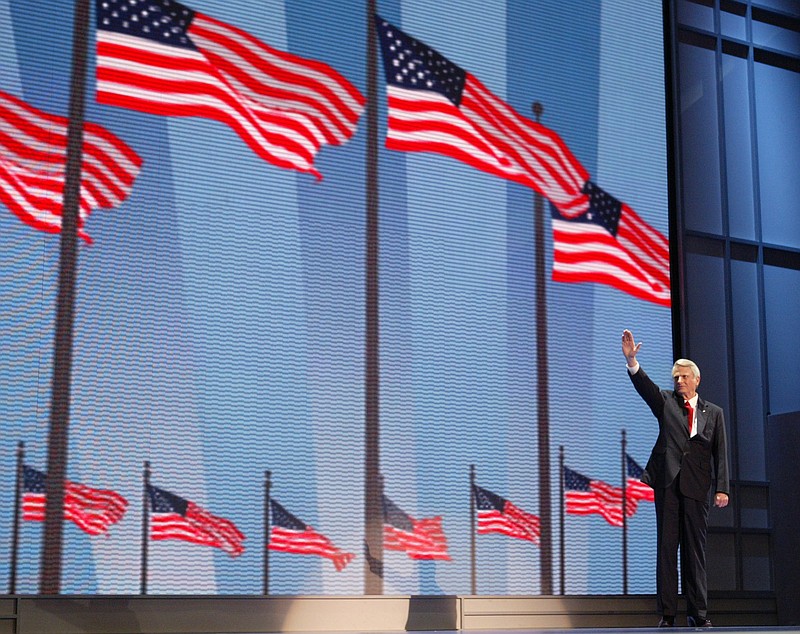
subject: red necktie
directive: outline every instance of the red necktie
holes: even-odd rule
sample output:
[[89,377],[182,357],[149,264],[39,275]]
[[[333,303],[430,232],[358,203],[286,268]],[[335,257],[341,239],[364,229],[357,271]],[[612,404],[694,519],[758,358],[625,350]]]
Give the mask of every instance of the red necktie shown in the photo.
[[685,406],[687,410],[688,414],[688,427],[689,435],[691,436],[693,424],[694,411],[689,401],[685,401]]

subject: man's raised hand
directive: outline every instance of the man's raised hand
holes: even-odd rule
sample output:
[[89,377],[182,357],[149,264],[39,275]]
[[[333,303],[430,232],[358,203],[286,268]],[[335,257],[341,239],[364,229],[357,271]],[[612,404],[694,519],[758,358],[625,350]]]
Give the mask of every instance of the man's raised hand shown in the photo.
[[630,330],[625,329],[622,334],[622,351],[630,367],[635,367],[636,356],[642,344],[641,342],[635,344],[634,336]]

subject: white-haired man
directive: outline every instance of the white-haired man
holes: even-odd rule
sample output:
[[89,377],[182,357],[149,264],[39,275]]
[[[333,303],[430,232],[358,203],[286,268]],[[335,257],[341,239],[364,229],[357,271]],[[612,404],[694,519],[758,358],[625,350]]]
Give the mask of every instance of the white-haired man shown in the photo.
[[727,506],[729,499],[729,483],[726,436],[722,408],[699,397],[700,370],[695,363],[686,359],[676,360],[672,371],[674,390],[661,390],[640,367],[636,357],[641,346],[628,329],[622,333],[622,349],[633,385],[658,420],[659,434],[641,480],[654,488],[657,525],[657,590],[658,608],[661,615],[660,627],[674,627],[678,596],[677,553],[680,544],[682,581],[687,603],[687,619],[689,627],[712,627],[707,612],[706,540],[710,497],[713,483],[716,482],[714,502],[717,507]]

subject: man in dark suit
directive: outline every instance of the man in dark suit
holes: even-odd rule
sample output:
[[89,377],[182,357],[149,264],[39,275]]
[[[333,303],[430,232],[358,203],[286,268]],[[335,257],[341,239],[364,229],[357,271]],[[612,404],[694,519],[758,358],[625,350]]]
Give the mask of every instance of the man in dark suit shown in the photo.
[[690,360],[678,359],[672,369],[674,390],[661,390],[640,367],[636,357],[640,347],[629,330],[624,330],[622,336],[622,351],[627,361],[629,375],[635,388],[658,420],[659,434],[641,480],[654,488],[657,525],[657,588],[658,608],[661,615],[660,627],[674,627],[678,592],[677,555],[680,544],[682,581],[687,602],[687,618],[689,627],[712,627],[707,615],[707,584],[705,551],[710,497],[714,479],[716,483],[714,502],[717,507],[725,507],[729,500],[729,484],[726,437],[722,408],[699,397],[697,391],[700,381],[699,367]]

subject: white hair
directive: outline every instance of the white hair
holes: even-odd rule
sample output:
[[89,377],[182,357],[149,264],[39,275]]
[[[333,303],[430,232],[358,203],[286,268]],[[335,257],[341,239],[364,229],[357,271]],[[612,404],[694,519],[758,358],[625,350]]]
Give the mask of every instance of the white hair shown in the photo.
[[672,377],[676,376],[680,368],[685,368],[687,367],[691,369],[695,378],[700,378],[700,372],[699,368],[696,363],[688,359],[679,359],[675,361],[672,370]]

